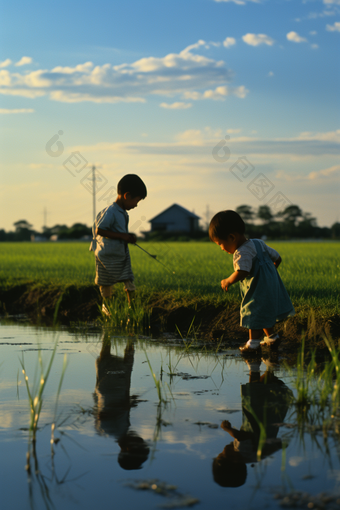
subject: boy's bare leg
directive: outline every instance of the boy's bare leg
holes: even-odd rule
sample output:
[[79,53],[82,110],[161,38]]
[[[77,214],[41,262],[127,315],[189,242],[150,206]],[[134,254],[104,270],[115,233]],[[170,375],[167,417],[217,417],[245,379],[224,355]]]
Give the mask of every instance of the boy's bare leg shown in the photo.
[[127,291],[127,296],[128,302],[131,308],[131,306],[132,306],[135,299],[135,295],[136,293],[135,291],[131,291],[127,290],[126,293]]
[[110,300],[112,297],[112,286],[100,286],[100,292],[103,298],[102,311],[105,315],[110,316],[112,316],[111,315],[108,308]]
[[124,280],[125,289],[127,296],[128,302],[130,307],[132,307],[135,299],[136,291],[136,287],[133,281],[131,280],[126,280],[125,282]]

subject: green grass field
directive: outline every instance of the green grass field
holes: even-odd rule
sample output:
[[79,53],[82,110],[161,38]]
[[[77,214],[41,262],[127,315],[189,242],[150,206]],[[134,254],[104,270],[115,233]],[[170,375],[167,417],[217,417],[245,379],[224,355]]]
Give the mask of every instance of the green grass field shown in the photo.
[[[218,301],[225,299],[232,300],[238,297],[238,285],[233,286],[226,297],[220,289],[220,281],[232,272],[232,256],[225,254],[213,243],[151,243],[139,243],[168,267],[169,271],[153,260],[136,247],[130,245],[130,251],[135,279],[138,288],[147,293],[168,291],[179,297],[197,298]],[[0,278],[2,286],[6,287],[25,282],[35,282],[42,285],[86,285],[94,283],[95,270],[93,253],[88,251],[88,243],[0,243]],[[332,242],[310,242],[306,243],[286,242],[272,242],[268,243],[279,252],[283,260],[279,271],[295,305],[306,305],[323,309],[327,313],[339,313],[339,293],[340,243]]]

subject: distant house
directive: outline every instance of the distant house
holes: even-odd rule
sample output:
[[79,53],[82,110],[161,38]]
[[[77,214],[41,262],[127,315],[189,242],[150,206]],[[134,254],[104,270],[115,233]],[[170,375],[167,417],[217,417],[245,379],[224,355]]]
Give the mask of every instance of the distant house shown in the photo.
[[151,232],[167,232],[191,234],[200,230],[198,222],[199,222],[200,217],[181,206],[177,204],[174,204],[150,220],[151,226]]
[[48,241],[48,238],[44,236],[33,234],[31,236],[31,242],[44,242]]

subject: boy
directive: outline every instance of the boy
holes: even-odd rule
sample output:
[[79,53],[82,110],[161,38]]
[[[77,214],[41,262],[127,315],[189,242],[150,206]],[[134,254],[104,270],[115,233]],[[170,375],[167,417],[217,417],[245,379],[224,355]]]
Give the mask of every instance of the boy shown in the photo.
[[138,203],[147,196],[147,190],[145,185],[141,178],[134,174],[127,174],[119,182],[117,186],[117,197],[115,202],[101,211],[97,216],[96,220],[93,226],[93,240],[90,247],[90,251],[95,251],[96,267],[96,273],[95,282],[99,287],[103,300],[102,310],[106,315],[110,315],[109,311],[106,305],[108,299],[112,298],[112,286],[118,282],[124,282],[130,307],[135,295],[135,290],[134,277],[131,266],[128,243],[136,244],[136,235],[128,233],[128,225],[129,217],[127,211],[137,207]]

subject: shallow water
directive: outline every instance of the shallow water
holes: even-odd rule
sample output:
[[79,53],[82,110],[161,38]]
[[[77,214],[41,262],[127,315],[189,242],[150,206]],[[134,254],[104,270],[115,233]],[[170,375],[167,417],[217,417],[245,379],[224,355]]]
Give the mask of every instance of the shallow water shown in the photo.
[[[278,364],[270,368],[263,362],[258,366],[249,367],[236,351],[213,353],[185,353],[179,342],[164,343],[145,339],[136,340],[51,330],[29,326],[2,324],[0,328],[0,465],[1,509],[91,509],[101,507],[149,509],[169,505],[174,508],[194,504],[203,509],[222,507],[242,509],[255,508],[278,508],[284,495],[292,491],[302,491],[311,496],[324,492],[331,496],[339,494],[340,471],[338,442],[330,437],[325,441],[321,432],[300,431],[296,424],[294,409],[289,403],[293,380]],[[28,428],[30,413],[26,389],[19,360],[23,357],[30,385],[40,373],[37,363],[39,345],[45,365],[49,360],[56,340],[58,347],[46,387],[37,436],[35,457],[31,455],[31,473],[25,469],[29,438]],[[68,363],[58,403],[56,441],[51,455],[51,431],[64,354]],[[158,380],[162,366],[162,396],[166,402],[160,403],[147,358]],[[261,429],[266,431],[261,460],[256,461]],[[223,420],[229,421],[236,439],[220,427]],[[267,384],[259,382],[259,368],[261,375],[267,373]],[[332,501],[328,508],[340,507]],[[243,436],[238,435],[242,426]]]

